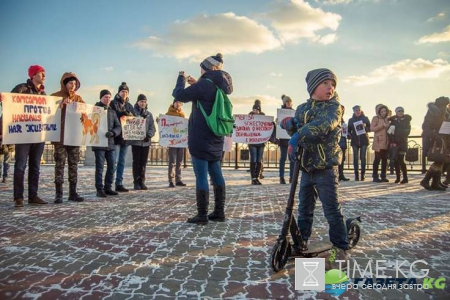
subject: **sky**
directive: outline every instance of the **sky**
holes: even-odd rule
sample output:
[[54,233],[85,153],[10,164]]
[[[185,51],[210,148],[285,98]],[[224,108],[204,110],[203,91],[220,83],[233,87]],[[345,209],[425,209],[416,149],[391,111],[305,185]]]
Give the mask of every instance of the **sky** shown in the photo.
[[[62,73],[69,71],[76,73],[81,81],[81,87],[78,92],[88,104],[98,102],[100,90],[107,88],[115,95],[121,82],[126,82],[130,89],[130,102],[134,104],[140,92],[147,96],[149,110],[155,116],[165,113],[173,100],[171,95],[180,69],[194,77],[200,77],[199,63],[205,58],[220,52],[224,58],[223,69],[232,75],[234,92],[229,96],[234,106],[234,113],[246,114],[250,111],[255,99],[261,99],[264,114],[275,116],[282,103],[281,95],[285,94],[293,99],[295,107],[308,99],[305,78],[308,71],[317,68],[329,68],[338,76],[337,91],[346,110],[345,119],[351,118],[353,105],[359,104],[370,120],[375,114],[375,106],[381,102],[393,110],[398,106],[405,107],[405,113],[412,115],[413,134],[419,134],[428,103],[440,96],[450,96],[450,0],[226,0],[155,1],[147,0],[113,1],[99,0],[56,1],[1,0],[0,5],[0,57],[1,63],[0,92],[10,92],[15,85],[26,81],[28,67],[37,63],[46,69],[46,93],[50,94],[59,90]],[[191,105],[185,105],[184,110],[189,113]]]

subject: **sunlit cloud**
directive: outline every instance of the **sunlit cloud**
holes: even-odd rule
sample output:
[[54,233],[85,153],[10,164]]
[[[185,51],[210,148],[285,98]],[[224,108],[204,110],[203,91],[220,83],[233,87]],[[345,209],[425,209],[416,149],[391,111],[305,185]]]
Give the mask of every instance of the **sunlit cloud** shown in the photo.
[[437,43],[450,42],[450,25],[446,26],[443,31],[439,33],[435,33],[421,37],[418,41],[419,44],[432,43]]
[[435,16],[432,17],[427,20],[427,22],[432,22],[437,20],[444,19],[446,15],[445,14],[444,12],[441,12],[439,13]]
[[275,77],[281,77],[284,75],[281,73],[272,72],[268,75]]
[[450,63],[442,59],[438,59],[431,61],[420,58],[414,60],[408,59],[404,60],[388,65],[380,67],[374,70],[367,75],[355,76],[349,76],[344,82],[352,83],[357,86],[371,85],[383,82],[389,79],[397,79],[403,82],[408,80],[432,78],[437,78],[442,74],[450,71]]
[[446,57],[450,56],[450,52],[449,52],[442,51],[438,53],[438,56],[445,57]]
[[100,97],[100,91],[104,90],[105,89],[110,91],[113,97],[115,96],[117,89],[117,87],[113,87],[110,85],[92,85],[90,86],[81,86],[80,90],[78,92],[83,99],[86,103],[93,104],[99,101]]
[[106,72],[110,72],[114,71],[114,68],[111,66],[109,66],[102,69],[103,70]]
[[315,42],[320,42],[323,37],[322,43],[324,44],[332,42],[335,40],[330,36],[325,38],[325,37],[318,33],[327,30],[336,31],[342,18],[340,15],[333,13],[324,11],[320,8],[313,8],[310,4],[305,2],[302,0],[290,0],[292,1],[276,3],[277,5],[273,11],[266,14],[267,18],[271,21],[271,25],[277,32],[279,37],[283,43],[297,43],[300,39],[305,38]]
[[326,45],[334,43],[337,39],[337,35],[334,33],[330,34],[328,34],[324,36],[320,37],[315,41],[320,44]]
[[324,0],[322,1],[317,1],[315,2],[320,2],[325,5],[329,5],[344,4],[348,4],[354,1],[352,0]]
[[188,58],[200,60],[213,54],[220,52],[226,55],[244,52],[255,53],[261,53],[268,50],[276,49],[281,47],[281,43],[268,28],[245,16],[238,16],[231,12],[214,15],[199,15],[187,20],[177,21],[170,25],[166,34],[159,36],[151,36],[136,42],[134,46],[144,49],[152,50],[158,55],[174,57],[178,59],[183,59]]

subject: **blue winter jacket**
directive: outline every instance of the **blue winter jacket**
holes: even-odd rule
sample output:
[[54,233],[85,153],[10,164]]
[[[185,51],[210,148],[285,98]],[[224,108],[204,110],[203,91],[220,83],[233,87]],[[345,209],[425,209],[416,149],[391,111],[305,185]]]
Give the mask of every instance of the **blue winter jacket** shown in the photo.
[[[210,161],[216,161],[221,159],[223,150],[224,138],[217,136],[210,130],[202,113],[197,104],[200,101],[207,115],[211,113],[214,102],[217,89],[216,86],[220,88],[227,94],[231,94],[233,90],[231,76],[226,72],[218,70],[219,71],[208,71],[203,74],[195,84],[185,88],[185,77],[181,75],[178,76],[177,82],[172,95],[178,101],[185,102],[192,102],[192,111],[189,118],[188,133],[188,147],[191,155],[198,159]],[[205,79],[212,79],[213,83]]]

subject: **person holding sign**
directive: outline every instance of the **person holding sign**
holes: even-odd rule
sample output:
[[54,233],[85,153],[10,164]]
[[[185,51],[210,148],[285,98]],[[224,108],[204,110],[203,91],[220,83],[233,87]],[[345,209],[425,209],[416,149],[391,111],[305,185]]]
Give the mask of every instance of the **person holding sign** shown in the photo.
[[[121,131],[121,125],[115,111],[110,108],[111,94],[109,90],[102,90],[100,93],[100,101],[95,104],[95,106],[103,107],[107,112],[107,118],[108,130],[105,135],[108,139],[108,147],[91,147],[95,154],[95,162],[96,166],[95,173],[95,185],[97,192],[97,197],[106,198],[108,194],[114,196],[119,194],[112,190],[112,186],[114,178],[115,162],[115,148],[114,137],[120,135]],[[105,161],[106,159],[107,169],[103,185],[103,172]]]
[[[183,161],[185,150],[185,148],[181,148],[169,147],[169,164],[168,171],[169,187],[174,188],[176,184],[176,186],[186,186],[181,179],[181,165]],[[175,102],[169,106],[168,113],[167,111],[166,115],[181,117],[184,118],[185,114],[182,110],[183,103],[175,100]],[[175,179],[175,184],[173,183]]]
[[[286,184],[285,177],[284,179],[285,169],[285,164],[288,157],[287,153],[289,144],[289,139],[286,139],[280,138],[278,144],[278,145],[280,149],[279,170],[280,184]],[[291,107],[293,107],[293,103],[292,99],[288,96],[284,95],[281,96],[283,104],[280,109],[293,110],[295,110]],[[292,174],[294,166],[294,161],[289,157],[290,166],[289,173],[289,183],[291,183]]]
[[[198,103],[201,103],[207,115],[210,115],[215,101],[216,92],[218,88],[222,89],[226,94],[231,94],[233,89],[231,76],[226,72],[222,71],[223,61],[223,57],[220,53],[216,55],[208,57],[201,62],[200,67],[201,76],[198,81],[188,75],[187,79],[190,86],[185,88],[186,79],[184,71],[180,71],[177,80],[172,96],[178,101],[185,102],[193,101],[192,112],[189,118],[188,135],[188,145],[192,160],[194,171],[196,178],[196,191],[197,215],[187,220],[188,223],[207,224],[208,220],[225,222],[225,215],[224,211],[226,191],[225,190],[225,182],[222,174],[221,163],[224,141],[224,137],[215,135],[208,125]],[[209,193],[208,172],[210,176],[214,187],[214,194],[215,202],[214,211],[208,215],[209,197]]]
[[80,157],[80,146],[67,146],[63,144],[64,138],[64,128],[67,105],[74,102],[85,103],[81,97],[76,93],[80,86],[80,82],[75,73],[67,72],[62,75],[60,82],[60,90],[50,95],[64,98],[60,101],[61,115],[61,138],[59,142],[53,142],[54,148],[55,172],[55,184],[56,194],[54,203],[63,203],[63,193],[64,171],[65,163],[67,157],[68,165],[69,189],[69,194],[68,201],[82,202],[85,199],[77,193],[78,165]]
[[[264,151],[265,143],[261,143],[257,144],[250,144],[248,145],[250,157],[250,165],[251,185],[259,185],[263,184],[259,181],[261,174],[262,163],[262,159]],[[249,112],[249,115],[265,115],[261,110],[261,104],[260,100],[256,99],[251,112]]]
[[[35,143],[15,144],[15,151],[14,180],[13,182],[14,196],[15,207],[23,207],[24,191],[24,176],[27,163],[27,158],[29,163],[28,178],[28,204],[45,204],[49,203],[38,196],[40,165],[45,143],[41,142],[39,143]],[[36,65],[29,66],[28,72],[29,78],[26,83],[18,84],[10,93],[16,93],[42,95],[46,95],[44,86],[45,78],[45,70],[42,66]]]
[[[435,143],[437,147],[443,147],[442,143],[445,141],[439,133],[439,131],[443,123],[446,119],[445,115],[447,111],[447,107],[450,102],[450,98],[442,96],[436,99],[434,103],[433,102],[428,104],[428,110],[425,116],[422,126],[423,131],[422,135],[423,141],[423,149],[424,153],[428,153],[428,150],[432,148]],[[436,190],[445,191],[447,187],[441,183],[441,174],[444,161],[435,161],[430,166],[423,180],[420,182],[421,186],[428,190]],[[431,178],[432,180],[431,186],[429,182]]]
[[[342,118],[341,125],[342,130],[341,135],[340,142],[339,140],[339,145],[342,151],[343,156],[342,157],[342,161],[338,168],[339,170],[339,181],[348,181],[351,179],[346,178],[344,174],[344,166],[346,158],[347,142],[348,130],[348,126],[344,119],[345,118]],[[341,104],[342,113],[343,117],[345,113],[345,107]],[[335,95],[338,97],[336,92]]]
[[[387,132],[389,136],[390,147],[394,147],[397,149],[397,153],[394,165],[395,169],[396,177],[395,183],[403,184],[408,183],[407,168],[404,159],[408,146],[408,137],[410,133],[411,129],[411,123],[412,117],[409,115],[404,113],[404,107],[397,107],[395,110],[396,115],[389,118],[390,126]],[[400,170],[403,175],[403,179],[400,181]]]
[[[354,115],[348,120],[348,136],[351,140],[351,144],[353,152],[353,163],[354,167],[355,181],[365,181],[366,157],[366,153],[369,142],[368,132],[370,131],[370,123],[369,119],[365,116],[359,105],[355,105],[353,108]],[[361,161],[361,178],[359,175],[359,158]]]
[[[117,170],[116,175],[116,179],[115,183],[117,192],[126,192],[130,191],[123,186],[123,176],[125,165],[125,160],[129,147],[123,138],[122,133],[118,134],[120,135],[114,137],[116,146],[115,156]],[[110,105],[112,109],[116,112],[117,116],[122,124],[121,116],[135,116],[136,114],[133,107],[129,102],[129,88],[125,82],[121,82],[123,83],[118,87],[118,91]]]
[[145,138],[142,140],[131,140],[126,143],[132,146],[132,154],[133,160],[132,167],[134,183],[134,190],[147,190],[148,188],[145,184],[145,179],[146,167],[148,158],[149,150],[151,143],[151,139],[155,134],[156,130],[153,115],[147,109],[147,97],[143,94],[138,95],[136,104],[134,106],[134,110],[137,116],[145,119]]
[[[388,107],[382,104],[378,104],[376,107],[376,116],[374,116],[370,125],[371,131],[375,132],[374,133],[372,148],[375,152],[375,157],[373,163],[373,182],[388,182],[390,181],[386,178],[387,174],[387,162],[389,142],[387,130],[390,124],[388,118]],[[381,160],[381,179],[378,174],[378,173],[380,162]]]

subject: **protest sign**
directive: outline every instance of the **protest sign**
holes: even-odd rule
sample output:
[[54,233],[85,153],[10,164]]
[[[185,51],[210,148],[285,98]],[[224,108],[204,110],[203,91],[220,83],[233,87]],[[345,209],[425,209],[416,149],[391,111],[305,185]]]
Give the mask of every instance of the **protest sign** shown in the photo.
[[286,130],[281,128],[280,124],[283,119],[287,117],[294,117],[295,113],[295,110],[291,109],[277,109],[276,136],[277,139],[290,139],[290,137]]
[[122,116],[120,119],[122,130],[123,139],[126,140],[143,140],[146,136],[146,119],[141,117],[127,116]]
[[164,147],[184,148],[187,147],[188,137],[188,120],[184,118],[175,116],[163,115],[159,115],[159,120],[158,124],[159,130],[159,144]]
[[258,144],[267,142],[269,140],[273,130],[274,131],[273,116],[257,115],[250,114],[248,115],[234,115],[235,119],[235,129],[233,132],[232,140],[237,143]]

